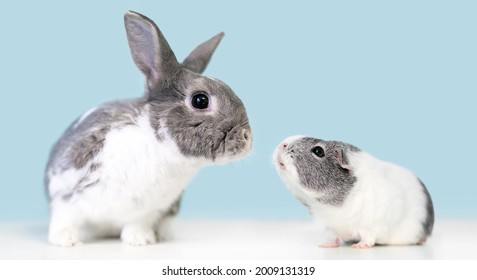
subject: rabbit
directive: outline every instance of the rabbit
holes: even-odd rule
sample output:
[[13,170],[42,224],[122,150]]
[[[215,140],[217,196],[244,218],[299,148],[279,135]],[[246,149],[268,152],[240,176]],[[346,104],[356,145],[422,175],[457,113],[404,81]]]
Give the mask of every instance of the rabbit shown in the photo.
[[309,210],[312,215],[327,226],[328,240],[320,247],[331,248],[340,246],[344,242],[354,242],[352,248],[370,248],[376,244],[385,245],[404,245],[423,244],[432,233],[434,221],[434,210],[431,198],[424,184],[411,172],[397,165],[380,160],[352,145],[337,141],[329,141],[303,136],[292,136],[282,141],[274,151],[274,164],[283,182],[291,191]]
[[49,202],[50,216],[48,240],[51,244],[66,247],[82,244],[86,236],[98,234],[119,237],[124,243],[137,246],[155,243],[160,240],[169,238],[169,225],[178,212],[182,195],[189,182],[202,168],[215,164],[223,164],[244,158],[252,149],[252,133],[245,107],[230,87],[220,80],[201,75],[224,34],[220,33],[197,47],[180,63],[161,32],[152,20],[136,12],[130,11],[125,14],[124,19],[128,42],[133,60],[146,79],[146,89],[143,97],[106,103],[88,111],[71,124],[53,147],[46,167],[45,182]]

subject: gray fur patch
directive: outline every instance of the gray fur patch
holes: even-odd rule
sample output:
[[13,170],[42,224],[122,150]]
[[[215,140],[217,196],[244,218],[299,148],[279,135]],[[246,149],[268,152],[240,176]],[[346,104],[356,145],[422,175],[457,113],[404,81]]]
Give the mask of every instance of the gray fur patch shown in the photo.
[[79,123],[80,117],[72,124],[68,128],[60,139],[53,147],[48,165],[50,167],[54,166],[59,167],[64,170],[73,167],[79,169],[83,167],[102,149],[106,135],[110,130],[136,124],[136,120],[141,110],[145,103],[143,100],[138,99],[129,101],[117,101],[104,104],[98,108]]
[[99,179],[93,179],[93,174],[98,171],[98,170],[101,166],[101,164],[94,162],[93,162],[89,165],[87,173],[79,180],[69,193],[63,195],[62,198],[64,200],[70,200],[75,194],[79,194],[81,193],[88,188],[89,188],[95,185],[99,182]]
[[[341,167],[334,155],[335,149],[342,149],[346,158],[349,152],[357,152],[359,149],[351,145],[342,142],[334,141],[326,141],[309,137],[305,137],[292,142],[285,148],[285,152],[289,154],[293,161],[298,173],[301,185],[308,189],[313,191],[320,195],[317,200],[321,203],[333,206],[338,206],[342,205],[357,179],[350,170],[344,169]],[[312,149],[317,146],[321,146],[325,152],[325,156],[320,158],[312,153]]]
[[[80,169],[85,166],[102,150],[107,133],[113,129],[118,129],[130,125],[135,125],[137,118],[145,103],[144,99],[137,99],[133,100],[112,102],[104,104],[91,113],[82,120],[79,118],[69,126],[57,143],[53,146],[47,166],[46,170],[56,173],[60,173],[71,168]],[[94,172],[99,167],[98,163],[92,163],[90,167],[90,172]],[[50,179],[47,171],[45,178],[45,182],[47,189]],[[78,189],[84,189],[83,187]]]
[[[151,116],[157,119],[150,122],[159,125],[159,120],[163,120],[170,134],[177,144],[182,154],[186,156],[197,157],[203,157],[213,160],[219,157],[229,157],[242,153],[246,147],[247,141],[242,134],[243,129],[250,131],[249,121],[244,107],[241,101],[225,83],[216,80],[212,80],[186,70],[182,70],[173,82],[168,90],[160,92],[147,94],[152,97],[149,101]],[[211,97],[215,97],[219,108],[212,114],[186,107],[187,98],[195,91],[205,91]]]
[[419,179],[419,181],[422,187],[422,189],[426,197],[426,218],[423,223],[424,236],[426,237],[431,235],[433,230],[434,221],[435,219],[433,203],[429,193],[424,183]]
[[63,195],[62,198],[64,200],[70,200],[74,195],[79,194],[86,190],[86,189],[91,187],[95,185],[100,181],[98,180],[93,181],[91,182],[87,182],[89,181],[87,178],[83,177],[72,190],[73,191]]
[[176,216],[179,212],[182,199],[183,195],[184,194],[181,194],[178,199],[174,202],[164,214],[161,218],[163,219],[168,217],[172,217]]
[[151,110],[149,116],[149,120],[152,127],[155,133],[155,135],[159,142],[160,142],[164,141],[165,137],[160,131],[162,127],[159,116],[160,115],[158,111],[157,112],[157,107],[152,104],[150,105],[149,106],[150,111]]

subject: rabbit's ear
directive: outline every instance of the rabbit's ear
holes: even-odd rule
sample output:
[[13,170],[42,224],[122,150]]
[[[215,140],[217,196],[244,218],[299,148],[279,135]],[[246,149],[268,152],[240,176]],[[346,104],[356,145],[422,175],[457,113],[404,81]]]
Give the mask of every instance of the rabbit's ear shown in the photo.
[[205,42],[200,45],[193,50],[183,62],[182,65],[187,69],[200,74],[205,70],[215,50],[225,34],[222,32]]
[[132,11],[130,11],[125,14],[124,18],[128,41],[132,57],[136,65],[144,74],[147,78],[148,85],[151,87],[157,86],[161,87],[167,84],[180,66],[175,56],[168,43],[159,29],[154,22],[147,17]]

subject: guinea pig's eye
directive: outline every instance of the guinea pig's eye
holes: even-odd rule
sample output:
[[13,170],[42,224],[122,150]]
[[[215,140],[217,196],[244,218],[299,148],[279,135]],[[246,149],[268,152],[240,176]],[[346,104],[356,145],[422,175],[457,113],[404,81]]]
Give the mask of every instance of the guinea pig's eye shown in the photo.
[[322,147],[318,146],[314,147],[312,150],[312,154],[313,152],[316,156],[320,157],[324,157],[325,155],[324,149]]
[[206,92],[204,91],[197,91],[195,92],[194,92],[191,98],[191,104],[194,108],[199,109],[207,109],[209,105],[209,98]]

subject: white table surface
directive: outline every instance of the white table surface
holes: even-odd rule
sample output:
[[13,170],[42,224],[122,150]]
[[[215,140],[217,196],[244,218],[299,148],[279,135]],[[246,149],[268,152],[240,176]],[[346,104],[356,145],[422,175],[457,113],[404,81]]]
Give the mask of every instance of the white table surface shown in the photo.
[[201,221],[177,220],[175,227],[175,238],[171,241],[140,247],[134,247],[123,244],[118,239],[98,240],[72,248],[62,248],[49,245],[46,241],[47,222],[39,222],[22,223],[16,222],[0,222],[0,259],[148,259],[171,260],[229,260],[245,259],[249,260],[352,259],[477,259],[477,220],[440,220],[436,222],[433,235],[424,246],[380,246],[369,249],[353,249],[349,246],[332,249],[318,248],[321,231],[311,221]]

